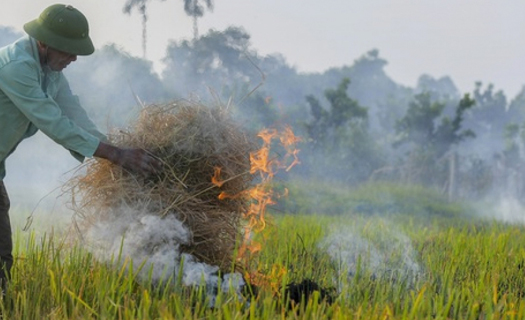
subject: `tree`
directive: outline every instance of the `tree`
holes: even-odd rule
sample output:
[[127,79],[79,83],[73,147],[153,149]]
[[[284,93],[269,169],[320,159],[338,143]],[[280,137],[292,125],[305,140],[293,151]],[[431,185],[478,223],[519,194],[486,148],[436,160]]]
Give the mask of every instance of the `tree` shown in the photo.
[[[146,54],[147,32],[147,7],[146,5],[149,0],[127,0],[126,4],[124,5],[123,12],[130,15],[133,8],[137,8],[142,17],[142,40],[143,58],[146,58]],[[166,0],[159,0],[164,1]]]
[[312,95],[306,97],[310,110],[312,120],[304,125],[310,142],[310,152],[305,158],[309,159],[303,162],[310,166],[310,171],[318,173],[318,177],[329,178],[347,183],[355,183],[366,180],[371,172],[383,164],[377,146],[368,131],[368,112],[367,108],[360,106],[357,101],[349,97],[347,92],[350,82],[349,78],[344,78],[336,88],[325,90],[324,96],[329,103],[329,108],[323,107],[320,101]]
[[322,107],[320,102],[312,95],[308,95],[306,99],[310,107],[310,112],[314,119],[311,123],[306,124],[307,131],[310,138],[316,143],[325,142],[326,136],[332,130],[336,130],[350,122],[356,122],[368,118],[367,109],[359,105],[357,101],[350,98],[347,94],[348,87],[350,83],[349,78],[344,78],[336,89],[326,89],[324,95],[330,104],[330,109],[326,110]]
[[[195,41],[198,37],[197,19],[203,16],[204,14],[205,7],[210,10],[214,9],[213,8],[213,0],[184,0],[184,10],[188,15],[193,17],[193,25],[194,39]],[[143,58],[147,57],[146,56],[147,30],[147,22],[148,18],[147,13],[147,3],[151,0],[127,0],[123,8],[123,12],[130,15],[132,10],[135,8],[137,9],[142,17],[142,40]],[[200,3],[204,1],[204,5]],[[165,0],[159,0],[162,1],[167,1]]]
[[304,84],[311,93],[323,92],[324,88],[336,86],[341,79],[346,77],[352,79],[352,84],[348,90],[349,95],[351,96],[361,104],[367,106],[371,133],[375,135],[377,139],[382,139],[393,131],[394,121],[403,115],[409,102],[413,95],[413,90],[395,82],[385,73],[385,68],[389,62],[381,57],[378,50],[374,49],[367,52],[354,61],[352,65],[344,66],[336,68],[331,68],[322,74],[309,76],[308,83]]
[[463,130],[462,126],[465,112],[474,106],[475,101],[467,94],[460,100],[456,108],[454,119],[442,115],[446,104],[438,101],[432,101],[430,93],[422,93],[415,96],[403,118],[397,121],[396,126],[397,140],[393,147],[408,146],[408,155],[403,176],[409,181],[427,184],[439,184],[446,180],[444,175],[448,170],[443,171],[442,161],[444,156],[450,151],[453,146],[468,138],[472,138],[476,135],[469,129]]
[[213,0],[184,0],[184,10],[188,15],[193,17],[193,34],[194,32],[193,39],[196,40],[199,34],[198,31],[197,19],[204,15],[205,6],[209,10],[213,9]]
[[421,93],[425,92],[430,93],[433,98],[443,100],[459,100],[461,96],[458,90],[452,80],[449,76],[444,76],[438,79],[436,79],[429,75],[423,73],[418,79],[417,86],[415,90],[416,93]]
[[509,114],[508,118],[513,119],[509,122],[518,123],[523,123],[525,120],[525,86],[523,86],[519,92],[511,102],[509,103],[507,113]]
[[476,125],[488,128],[489,131],[502,133],[508,121],[507,112],[507,100],[505,95],[502,90],[494,91],[494,85],[490,84],[482,91],[483,84],[480,82],[476,82],[473,97],[476,102],[475,106],[471,111],[471,116],[469,120]]
[[210,30],[207,34],[193,41],[184,40],[179,42],[172,41],[168,46],[166,56],[163,60],[166,66],[163,72],[163,77],[168,86],[177,90],[179,95],[198,94],[208,94],[210,88],[215,91],[220,92],[227,87],[233,87],[241,83],[252,83],[254,86],[261,81],[261,73],[255,66],[258,62],[257,58],[253,58],[251,62],[247,57],[250,45],[250,37],[242,28],[230,27],[223,31]]
[[519,110],[509,108],[505,94],[500,90],[496,91],[491,83],[485,88],[481,82],[476,82],[472,96],[475,101],[475,105],[465,115],[464,127],[476,132],[477,139],[469,141],[464,144],[464,151],[474,154],[478,154],[483,159],[491,160],[496,154],[503,152],[504,146],[504,134],[506,125],[512,122],[519,121]]

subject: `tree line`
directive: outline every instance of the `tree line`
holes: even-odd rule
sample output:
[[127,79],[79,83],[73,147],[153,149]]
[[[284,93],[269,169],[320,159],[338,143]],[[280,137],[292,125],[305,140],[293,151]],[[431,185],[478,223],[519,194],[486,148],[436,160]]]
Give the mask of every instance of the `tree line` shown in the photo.
[[[450,77],[434,78],[428,75],[421,75],[415,87],[402,86],[388,76],[384,69],[388,61],[375,49],[365,53],[351,64],[316,73],[299,73],[281,54],[260,55],[250,42],[250,35],[241,27],[230,27],[221,31],[211,30],[190,40],[171,41],[166,49],[161,75],[156,73],[150,60],[132,56],[115,45],[107,45],[91,56],[80,59],[67,72],[71,85],[95,120],[102,125],[125,125],[140,103],[159,103],[175,99],[196,99],[208,104],[231,105],[232,112],[247,129],[256,132],[262,128],[287,123],[303,139],[300,156],[302,164],[294,175],[355,186],[373,180],[383,180],[420,184],[440,189],[451,197],[476,199],[491,194],[509,194],[518,198],[525,194],[523,172],[525,137],[525,88],[515,97],[508,99],[502,90],[496,90],[493,84],[474,83],[471,92],[459,92]],[[1,41],[14,38],[12,29],[0,28]]]

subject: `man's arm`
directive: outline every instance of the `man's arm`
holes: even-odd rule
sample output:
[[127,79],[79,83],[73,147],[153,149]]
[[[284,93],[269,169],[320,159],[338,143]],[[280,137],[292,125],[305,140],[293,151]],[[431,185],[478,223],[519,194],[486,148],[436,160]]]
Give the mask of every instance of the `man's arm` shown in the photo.
[[52,139],[66,148],[85,157],[95,156],[106,159],[127,169],[146,175],[152,173],[160,168],[161,162],[148,154],[144,149],[124,149],[102,142],[99,138],[88,132],[65,115],[56,102],[42,91],[37,77],[38,71],[35,66],[27,62],[15,64],[9,64],[0,69],[1,89],[17,107],[35,126]]
[[26,118],[45,134],[62,146],[85,157],[91,157],[99,144],[100,139],[89,133],[63,114],[62,111],[56,102],[45,94],[40,86],[38,75],[39,71],[37,65],[31,62],[25,61],[9,63],[0,69],[0,87],[3,92]]
[[88,116],[85,110],[81,105],[77,97],[71,91],[69,84],[62,73],[60,76],[58,92],[55,100],[58,104],[66,116],[70,118],[81,127],[90,133],[102,139],[93,155],[96,157],[103,158],[132,171],[145,176],[154,173],[160,169],[161,163],[142,149],[127,149],[119,148],[108,143],[106,138],[97,128]]

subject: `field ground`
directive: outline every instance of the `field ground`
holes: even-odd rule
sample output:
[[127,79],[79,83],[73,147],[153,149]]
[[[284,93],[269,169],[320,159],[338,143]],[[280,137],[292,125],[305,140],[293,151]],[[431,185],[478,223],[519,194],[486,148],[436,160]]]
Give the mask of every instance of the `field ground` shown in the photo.
[[[12,282],[2,305],[3,319],[293,319],[525,319],[525,230],[522,225],[503,223],[477,217],[457,206],[438,206],[438,200],[419,194],[419,201],[425,206],[399,207],[390,197],[387,211],[379,198],[372,200],[366,191],[353,197],[354,205],[350,211],[330,214],[276,213],[268,222],[268,227],[254,237],[263,249],[251,258],[248,268],[253,284],[251,293],[219,292],[212,308],[204,288],[189,289],[176,284],[177,280],[166,286],[154,286],[149,280],[138,278],[136,270],[125,271],[129,265],[124,259],[118,268],[96,260],[92,254],[77,245],[73,245],[57,232],[15,232],[15,264]],[[303,294],[306,301],[287,299],[292,294]],[[282,208],[292,208],[296,204],[283,204]]]

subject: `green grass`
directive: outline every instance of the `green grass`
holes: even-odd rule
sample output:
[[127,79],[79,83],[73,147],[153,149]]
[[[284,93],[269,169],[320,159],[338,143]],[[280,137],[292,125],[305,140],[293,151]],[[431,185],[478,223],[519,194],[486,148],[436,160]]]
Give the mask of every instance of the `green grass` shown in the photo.
[[376,214],[404,214],[422,216],[432,216],[437,215],[449,217],[455,217],[467,214],[471,209],[467,204],[459,202],[451,202],[438,191],[416,185],[399,184],[387,182],[375,182],[367,183],[354,187],[350,187],[333,183],[294,180],[282,185],[276,185],[277,190],[289,189],[289,197],[279,199],[277,209],[281,212],[311,214],[321,213],[326,214],[345,214],[349,211],[371,215]]
[[[169,286],[153,286],[150,281],[137,278],[138,270],[125,271],[130,264],[122,257],[118,268],[99,262],[80,246],[69,243],[62,234],[15,232],[15,263],[12,282],[1,310],[6,319],[337,319],[525,319],[525,227],[478,219],[469,214],[463,214],[456,205],[447,203],[431,192],[424,197],[410,198],[407,194],[425,194],[425,190],[410,189],[409,193],[394,194],[393,198],[422,203],[404,204],[411,212],[390,211],[356,212],[351,210],[337,215],[291,214],[276,214],[264,231],[256,235],[255,240],[262,244],[262,251],[250,261],[250,269],[259,286],[257,295],[240,299],[231,293],[221,293],[214,308],[210,308],[203,292],[182,288],[174,278]],[[334,302],[319,301],[319,292],[290,311],[284,294],[286,285],[306,279],[314,281],[334,295]],[[361,189],[349,196],[342,193],[337,198],[367,199],[378,208],[386,202],[382,196],[390,186],[385,189]],[[417,208],[435,205],[437,212],[417,214]]]

